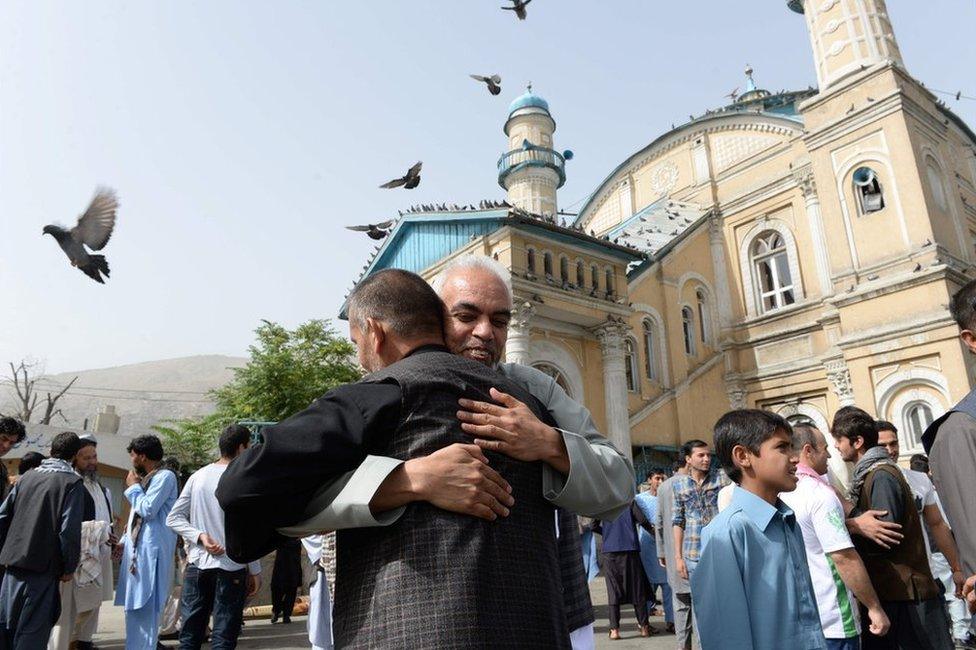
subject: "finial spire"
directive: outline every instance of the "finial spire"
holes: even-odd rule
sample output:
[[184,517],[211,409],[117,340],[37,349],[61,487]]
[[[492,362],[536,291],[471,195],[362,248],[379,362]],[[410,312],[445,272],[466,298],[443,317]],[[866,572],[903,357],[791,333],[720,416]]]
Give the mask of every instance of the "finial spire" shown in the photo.
[[747,92],[756,90],[755,82],[753,78],[753,73],[754,71],[751,65],[746,64],[745,73],[747,77],[748,81],[747,88]]
[[527,85],[527,92],[531,94],[532,92],[532,83],[530,80]]

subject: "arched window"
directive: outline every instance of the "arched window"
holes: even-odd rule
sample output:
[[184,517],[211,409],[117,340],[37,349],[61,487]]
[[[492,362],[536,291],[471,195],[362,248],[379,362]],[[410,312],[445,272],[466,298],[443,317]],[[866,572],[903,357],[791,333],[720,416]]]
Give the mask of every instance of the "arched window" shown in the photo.
[[528,248],[527,253],[526,262],[527,270],[529,273],[534,275],[536,272],[536,256],[534,248]]
[[804,414],[795,414],[787,417],[786,420],[792,426],[805,425],[817,428],[817,426],[813,419]]
[[882,210],[885,205],[882,188],[874,170],[868,167],[859,167],[854,172],[852,178],[854,193],[857,201],[860,214],[864,215]]
[[911,403],[905,408],[904,415],[904,419],[907,441],[911,447],[907,451],[918,449],[921,445],[921,438],[928,426],[931,425],[934,419],[931,407],[925,402],[917,401]]
[[592,289],[594,292],[599,290],[600,282],[600,276],[598,267],[595,265],[591,265],[591,277]]
[[754,271],[758,282],[756,289],[761,310],[765,312],[784,307],[795,302],[794,282],[791,274],[786,245],[782,236],[777,231],[767,231],[758,236],[751,246],[751,253]]
[[582,289],[585,285],[585,264],[581,261],[577,261],[576,266],[576,284],[578,288]]
[[569,262],[567,257],[563,255],[564,256],[560,256],[560,280],[565,283],[569,281]]
[[708,339],[708,325],[706,296],[704,290],[698,289],[696,293],[699,328],[700,339],[702,343],[706,343]]
[[942,179],[942,174],[937,164],[933,159],[929,158],[926,162],[926,169],[928,181],[935,201],[941,210],[945,211],[948,209],[948,205],[945,188]]
[[627,387],[628,391],[637,391],[637,379],[638,375],[637,366],[635,345],[633,339],[628,338],[624,340],[625,352],[625,368]]
[[688,355],[695,355],[695,338],[694,315],[691,307],[686,306],[681,309],[683,338],[685,353]]
[[605,289],[607,294],[609,295],[614,293],[614,273],[612,268],[608,268],[605,272],[605,281],[606,285]]
[[553,378],[554,378],[557,384],[565,390],[567,394],[571,394],[568,383],[560,370],[554,366],[548,363],[537,363],[532,366]]
[[656,342],[653,322],[649,319],[644,319],[642,323],[643,328],[645,359],[645,374],[648,379],[653,380],[657,378],[656,366],[657,366],[655,351]]
[[543,257],[544,269],[544,273],[547,279],[552,279],[553,263],[552,258],[552,254],[548,252],[545,252]]

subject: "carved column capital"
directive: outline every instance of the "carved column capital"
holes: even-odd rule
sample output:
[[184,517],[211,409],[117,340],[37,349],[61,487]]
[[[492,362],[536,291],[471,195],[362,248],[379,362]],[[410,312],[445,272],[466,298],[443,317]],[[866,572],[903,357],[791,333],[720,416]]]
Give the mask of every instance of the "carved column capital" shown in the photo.
[[831,382],[833,390],[838,397],[841,406],[855,405],[854,393],[849,370],[844,359],[833,359],[824,362],[824,367],[829,381]]
[[513,332],[527,334],[531,326],[531,322],[536,313],[536,307],[530,302],[524,301],[522,302],[517,302],[513,308],[511,317],[508,327],[510,334]]
[[589,330],[597,337],[601,345],[601,350],[604,357],[618,357],[622,358],[624,353],[624,342],[626,335],[630,328],[622,319],[611,317],[604,323]]
[[792,173],[794,179],[798,186],[802,190],[805,200],[819,200],[814,175],[811,167],[807,166],[794,170]]

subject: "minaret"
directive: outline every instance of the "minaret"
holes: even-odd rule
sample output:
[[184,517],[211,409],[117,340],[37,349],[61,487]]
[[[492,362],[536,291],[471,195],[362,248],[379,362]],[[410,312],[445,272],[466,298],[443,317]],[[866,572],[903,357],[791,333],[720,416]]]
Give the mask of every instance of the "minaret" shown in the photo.
[[788,8],[805,15],[812,45],[820,91],[824,92],[839,80],[851,73],[885,62],[905,68],[893,31],[884,0],[788,0]]
[[502,155],[498,162],[498,182],[507,192],[507,200],[511,205],[537,215],[555,216],[557,211],[556,190],[565,183],[565,157],[553,149],[553,135],[556,125],[549,111],[548,103],[540,96],[533,94],[530,83],[527,92],[514,100],[509,107],[509,114],[503,129],[508,138],[508,152]]

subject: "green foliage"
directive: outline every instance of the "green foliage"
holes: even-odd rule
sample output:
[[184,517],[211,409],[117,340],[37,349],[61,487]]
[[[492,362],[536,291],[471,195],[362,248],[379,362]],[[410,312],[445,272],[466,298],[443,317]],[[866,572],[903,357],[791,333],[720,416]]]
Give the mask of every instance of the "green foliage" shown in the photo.
[[166,454],[174,456],[179,460],[182,468],[187,472],[192,472],[216,459],[217,437],[225,424],[216,413],[204,417],[173,420],[165,420],[151,428],[159,434]]
[[273,322],[263,321],[256,331],[257,342],[249,348],[250,360],[244,367],[234,370],[234,379],[226,385],[213,391],[217,404],[217,412],[229,420],[247,420],[280,421],[304,409],[314,400],[336,386],[358,380],[361,374],[356,363],[354,346],[346,340],[337,336],[327,320],[310,320],[291,331]]
[[217,405],[215,414],[203,417],[161,422],[152,428],[160,434],[166,454],[175,455],[188,470],[193,471],[216,458],[216,442],[222,429],[229,424],[243,420],[280,421],[304,409],[313,401],[336,386],[358,380],[361,375],[355,359],[355,348],[351,343],[337,335],[327,320],[311,320],[292,330],[266,320],[255,330],[256,341],[249,349],[250,358],[245,367],[234,369],[234,378],[227,384],[210,392]]

